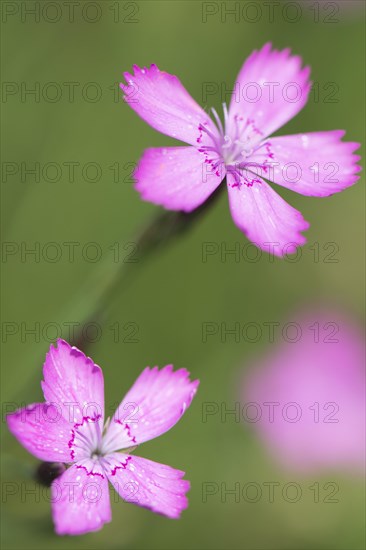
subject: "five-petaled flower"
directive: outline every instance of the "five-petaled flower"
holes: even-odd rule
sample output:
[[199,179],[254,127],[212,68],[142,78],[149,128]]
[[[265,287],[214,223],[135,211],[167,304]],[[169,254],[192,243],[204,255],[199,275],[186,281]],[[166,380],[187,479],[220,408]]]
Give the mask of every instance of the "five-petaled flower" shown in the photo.
[[190,486],[189,481],[182,479],[185,472],[130,454],[131,448],[160,435],[176,424],[190,404],[200,381],[190,381],[188,371],[181,369],[174,372],[171,364],[160,370],[156,367],[145,369],[141,374],[104,428],[104,385],[102,369],[80,351],[62,340],[58,340],[56,348],[51,346],[44,365],[42,387],[46,403],[34,404],[8,415],[7,420],[10,430],[28,451],[43,461],[68,463],[72,465],[52,484],[52,509],[56,532],[60,534],[76,535],[98,530],[106,523],[111,521],[111,512],[108,479],[123,499],[173,518],[178,518],[188,504],[186,494]]
[[360,144],[340,141],[345,132],[341,130],[318,132],[276,137],[268,137],[296,115],[306,104],[311,86],[309,79],[310,68],[302,68],[301,57],[291,55],[288,49],[281,51],[271,50],[271,44],[267,44],[259,51],[254,51],[246,61],[239,73],[229,109],[223,104],[224,126],[216,111],[212,109],[216,124],[188,93],[176,76],[160,71],[154,63],[150,68],[134,67],[134,75],[123,73],[127,84],[120,84],[127,102],[142,118],[158,131],[189,144],[185,147],[150,148],[145,151],[135,171],[136,188],[144,199],[173,210],[192,211],[204,202],[214,191],[226,176],[231,213],[235,223],[256,246],[280,256],[293,252],[307,241],[301,233],[309,226],[300,213],[283,200],[268,184],[265,179],[303,195],[323,197],[331,195],[353,185],[357,180],[360,167],[356,164],[360,157],[352,155]]

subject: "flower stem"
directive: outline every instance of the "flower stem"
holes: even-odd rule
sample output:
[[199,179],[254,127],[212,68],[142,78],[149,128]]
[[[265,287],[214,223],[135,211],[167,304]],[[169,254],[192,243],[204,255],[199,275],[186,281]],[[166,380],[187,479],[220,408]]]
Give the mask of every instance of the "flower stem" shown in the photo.
[[[81,310],[81,326],[93,322],[103,325],[108,317],[109,310],[121,288],[125,288],[136,268],[136,263],[113,263],[114,270],[110,268],[111,263],[106,264],[102,264],[99,269],[94,271],[84,287],[82,296],[77,301],[73,301],[71,308],[75,313],[76,318],[80,317]],[[153,218],[134,240],[140,257],[138,261],[139,266],[145,262],[151,255],[176,238],[182,236],[189,230],[202,218],[205,213],[217,200],[225,186],[225,180],[201,206],[189,213],[178,211],[161,211]],[[72,344],[85,352],[89,342],[85,337],[85,331],[80,329],[75,333]],[[70,319],[70,308],[66,317]]]

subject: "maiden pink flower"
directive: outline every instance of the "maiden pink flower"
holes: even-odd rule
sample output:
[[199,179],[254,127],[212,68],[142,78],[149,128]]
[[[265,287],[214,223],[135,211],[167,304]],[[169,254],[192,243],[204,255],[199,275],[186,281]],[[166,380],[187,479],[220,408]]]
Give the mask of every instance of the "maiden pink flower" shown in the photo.
[[56,533],[76,535],[98,530],[106,523],[111,521],[111,511],[108,480],[123,499],[171,518],[178,518],[188,504],[186,494],[190,486],[189,481],[183,480],[184,472],[146,459],[131,455],[130,451],[138,445],[162,434],[176,424],[190,404],[200,381],[190,382],[188,370],[183,369],[173,372],[173,367],[169,365],[160,370],[147,368],[142,372],[109,421],[104,425],[104,384],[102,370],[80,351],[62,340],[58,340],[56,349],[51,345],[44,365],[42,387],[46,403],[34,404],[8,415],[7,420],[9,429],[27,450],[42,461],[69,463],[69,467],[52,485],[52,510]]
[[266,357],[259,359],[245,375],[242,388],[242,402],[246,404],[252,427],[256,430],[266,447],[286,468],[304,472],[319,470],[344,469],[359,472],[363,471],[365,466],[365,343],[360,329],[337,314],[319,312],[300,316],[289,332],[289,338],[294,339],[293,343],[285,342]]
[[137,114],[158,131],[189,144],[185,147],[150,148],[145,151],[135,171],[136,187],[143,199],[163,206],[168,209],[189,212],[201,205],[214,191],[226,176],[231,213],[235,223],[256,246],[280,256],[293,252],[307,241],[301,232],[309,227],[299,212],[286,203],[266,182],[263,178],[304,195],[323,197],[340,191],[354,184],[358,178],[356,174],[360,169],[356,164],[360,157],[352,155],[360,144],[340,141],[345,132],[341,130],[310,133],[270,138],[268,137],[295,116],[306,104],[311,85],[309,81],[310,68],[301,68],[301,57],[291,55],[288,49],[281,51],[271,50],[271,44],[267,44],[259,51],[254,51],[244,64],[238,76],[229,109],[223,104],[224,124],[222,124],[216,111],[212,109],[215,123],[187,92],[176,76],[160,71],[154,63],[150,68],[134,67],[134,74],[124,73],[126,84],[121,84],[125,99]]

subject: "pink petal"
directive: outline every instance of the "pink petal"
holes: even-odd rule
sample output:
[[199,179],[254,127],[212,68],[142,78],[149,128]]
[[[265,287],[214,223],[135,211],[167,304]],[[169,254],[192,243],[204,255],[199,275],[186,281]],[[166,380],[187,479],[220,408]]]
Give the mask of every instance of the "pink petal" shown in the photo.
[[56,348],[51,345],[43,369],[44,380],[42,384],[43,393],[46,401],[56,403],[62,408],[64,418],[68,422],[82,424],[87,419],[99,418],[100,425],[102,425],[104,413],[104,383],[102,370],[89,358],[76,348],[59,338]]
[[208,164],[204,162],[205,156],[193,147],[172,147],[170,148],[152,148],[145,150],[134,175],[137,181],[136,188],[141,194],[143,199],[163,206],[172,210],[181,210],[189,212],[201,205],[213,192],[218,186],[225,175],[223,167],[214,169]]
[[7,420],[9,430],[28,451],[39,459],[48,462],[70,462],[70,455],[68,447],[68,442],[71,436],[71,425],[63,419],[61,408],[56,405],[48,405],[44,403],[41,403],[28,406],[8,415]]
[[247,172],[247,179],[252,185],[237,184],[232,173],[228,173],[227,179],[228,185],[230,210],[235,223],[256,246],[279,257],[295,252],[296,248],[304,244],[307,240],[300,232],[306,230],[309,226],[300,213],[283,200],[275,191],[260,178]]
[[254,51],[245,62],[236,80],[237,92],[232,95],[229,112],[229,134],[235,133],[235,114],[253,120],[255,127],[259,129],[264,137],[269,135],[294,117],[306,104],[311,84],[308,79],[310,72],[309,68],[302,68],[302,61],[300,57],[291,55],[289,49],[279,51],[271,49],[271,44],[267,44],[259,51]]
[[123,73],[127,83],[120,85],[125,94],[124,98],[131,107],[144,120],[158,131],[189,144],[194,145],[212,143],[206,134],[202,135],[199,129],[200,124],[204,124],[214,136],[218,135],[217,129],[207,114],[195,101],[186,90],[176,76],[159,70],[157,66],[153,64],[150,68],[140,68],[134,65],[134,74]]
[[189,371],[181,369],[174,372],[171,364],[160,370],[156,367],[151,369],[147,367],[138,378],[117,409],[112,419],[106,434],[103,439],[103,453],[107,453],[137,445],[154,438],[166,432],[176,424],[191,403],[199,383],[198,379],[192,383],[189,378]]
[[139,457],[118,453],[114,453],[105,457],[103,464],[107,472],[108,478],[122,499],[140,506],[148,508],[157,513],[163,514],[169,518],[177,519],[183,510],[187,508],[188,502],[186,495],[190,488],[189,481],[181,479],[185,473],[165,465]]
[[345,135],[344,130],[320,132],[270,138],[270,148],[274,156],[273,161],[274,165],[270,167],[267,178],[274,182],[304,195],[317,196],[327,196],[340,191],[354,184],[360,178],[355,174],[362,169],[356,164],[360,157],[352,154],[361,145],[351,142],[342,142],[341,138]]
[[60,535],[79,535],[98,530],[106,523],[111,522],[111,511],[108,481],[103,469],[97,461],[87,460],[72,465],[64,474],[52,483],[52,512],[56,533]]

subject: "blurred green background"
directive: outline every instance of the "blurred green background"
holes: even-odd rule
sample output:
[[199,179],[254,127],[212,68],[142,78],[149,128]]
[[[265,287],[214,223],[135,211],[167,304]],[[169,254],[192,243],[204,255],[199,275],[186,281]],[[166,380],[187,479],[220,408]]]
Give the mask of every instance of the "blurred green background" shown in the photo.
[[[83,323],[104,280],[97,279],[90,287],[89,278],[100,269],[110,273],[116,269],[111,248],[118,241],[123,261],[137,232],[159,209],[140,200],[128,176],[145,147],[173,144],[173,140],[155,132],[122,101],[115,84],[131,66],[155,63],[162,69],[177,75],[200,104],[204,82],[223,83],[230,89],[246,56],[269,40],[278,48],[289,47],[309,64],[320,94],[313,93],[305,109],[278,132],[283,134],[344,128],[350,141],[363,141],[365,88],[363,74],[365,32],[362,3],[338,2],[335,16],[320,1],[316,15],[311,2],[298,2],[300,17],[277,1],[272,21],[265,1],[258,16],[241,2],[226,2],[228,9],[239,3],[241,16],[225,15],[221,2],[210,2],[214,14],[203,20],[204,3],[193,1],[130,1],[77,2],[72,23],[66,3],[39,2],[39,22],[27,12],[35,2],[2,2],[3,119],[4,123],[2,198],[3,239],[16,253],[3,258],[2,321],[17,334],[3,333],[1,401],[20,405],[41,400],[41,366],[46,352],[59,327],[68,338],[67,323]],[[230,418],[222,423],[218,415],[202,421],[204,402],[225,402],[229,408],[239,399],[238,382],[249,360],[272,346],[265,334],[257,343],[221,341],[218,334],[202,342],[202,323],[288,321],[297,307],[322,300],[361,318],[363,314],[364,248],[364,182],[327,199],[305,197],[280,189],[280,193],[312,223],[299,261],[270,260],[264,253],[258,262],[220,258],[220,253],[201,261],[204,242],[225,243],[228,248],[248,243],[232,222],[225,193],[188,234],[149,259],[128,265],[132,275],[129,285],[114,296],[112,308],[98,338],[84,350],[104,369],[107,413],[111,413],[145,365],[173,363],[177,367],[185,367],[202,383],[189,411],[172,431],[140,447],[137,454],[185,470],[192,483],[189,507],[176,522],[137,507],[119,502],[113,505],[113,521],[97,533],[71,538],[55,536],[47,498],[22,495],[21,489],[3,503],[2,532],[4,548],[216,549],[363,549],[364,490],[361,481],[346,473],[300,478],[281,470],[266,454],[251,430]],[[297,504],[279,498],[271,504],[265,496],[257,503],[235,502],[232,496],[223,504],[219,494],[202,501],[203,482],[235,484],[298,481],[305,495]],[[10,435],[2,422],[2,480],[35,488],[31,471],[37,463]],[[308,486],[331,479],[339,484],[339,503],[314,503]],[[44,246],[51,242],[62,248],[62,255],[55,263],[49,260],[56,248],[48,248],[36,262],[34,256],[21,257],[20,247]],[[94,241],[103,255],[95,264],[83,257],[80,249]],[[336,263],[324,262],[331,249],[323,250],[328,242],[337,243]],[[77,242],[74,262],[69,261],[65,242]],[[23,171],[40,162],[40,181]],[[222,99],[218,92],[206,100],[219,111]],[[314,261],[314,245],[319,242],[320,261]],[[76,162],[73,182],[66,166]],[[39,323],[39,335],[24,332]],[[40,96],[25,94],[26,89],[38,89]],[[118,323],[121,338],[113,337]],[[132,329],[136,342],[128,342]],[[89,163],[98,163],[98,173]]]

